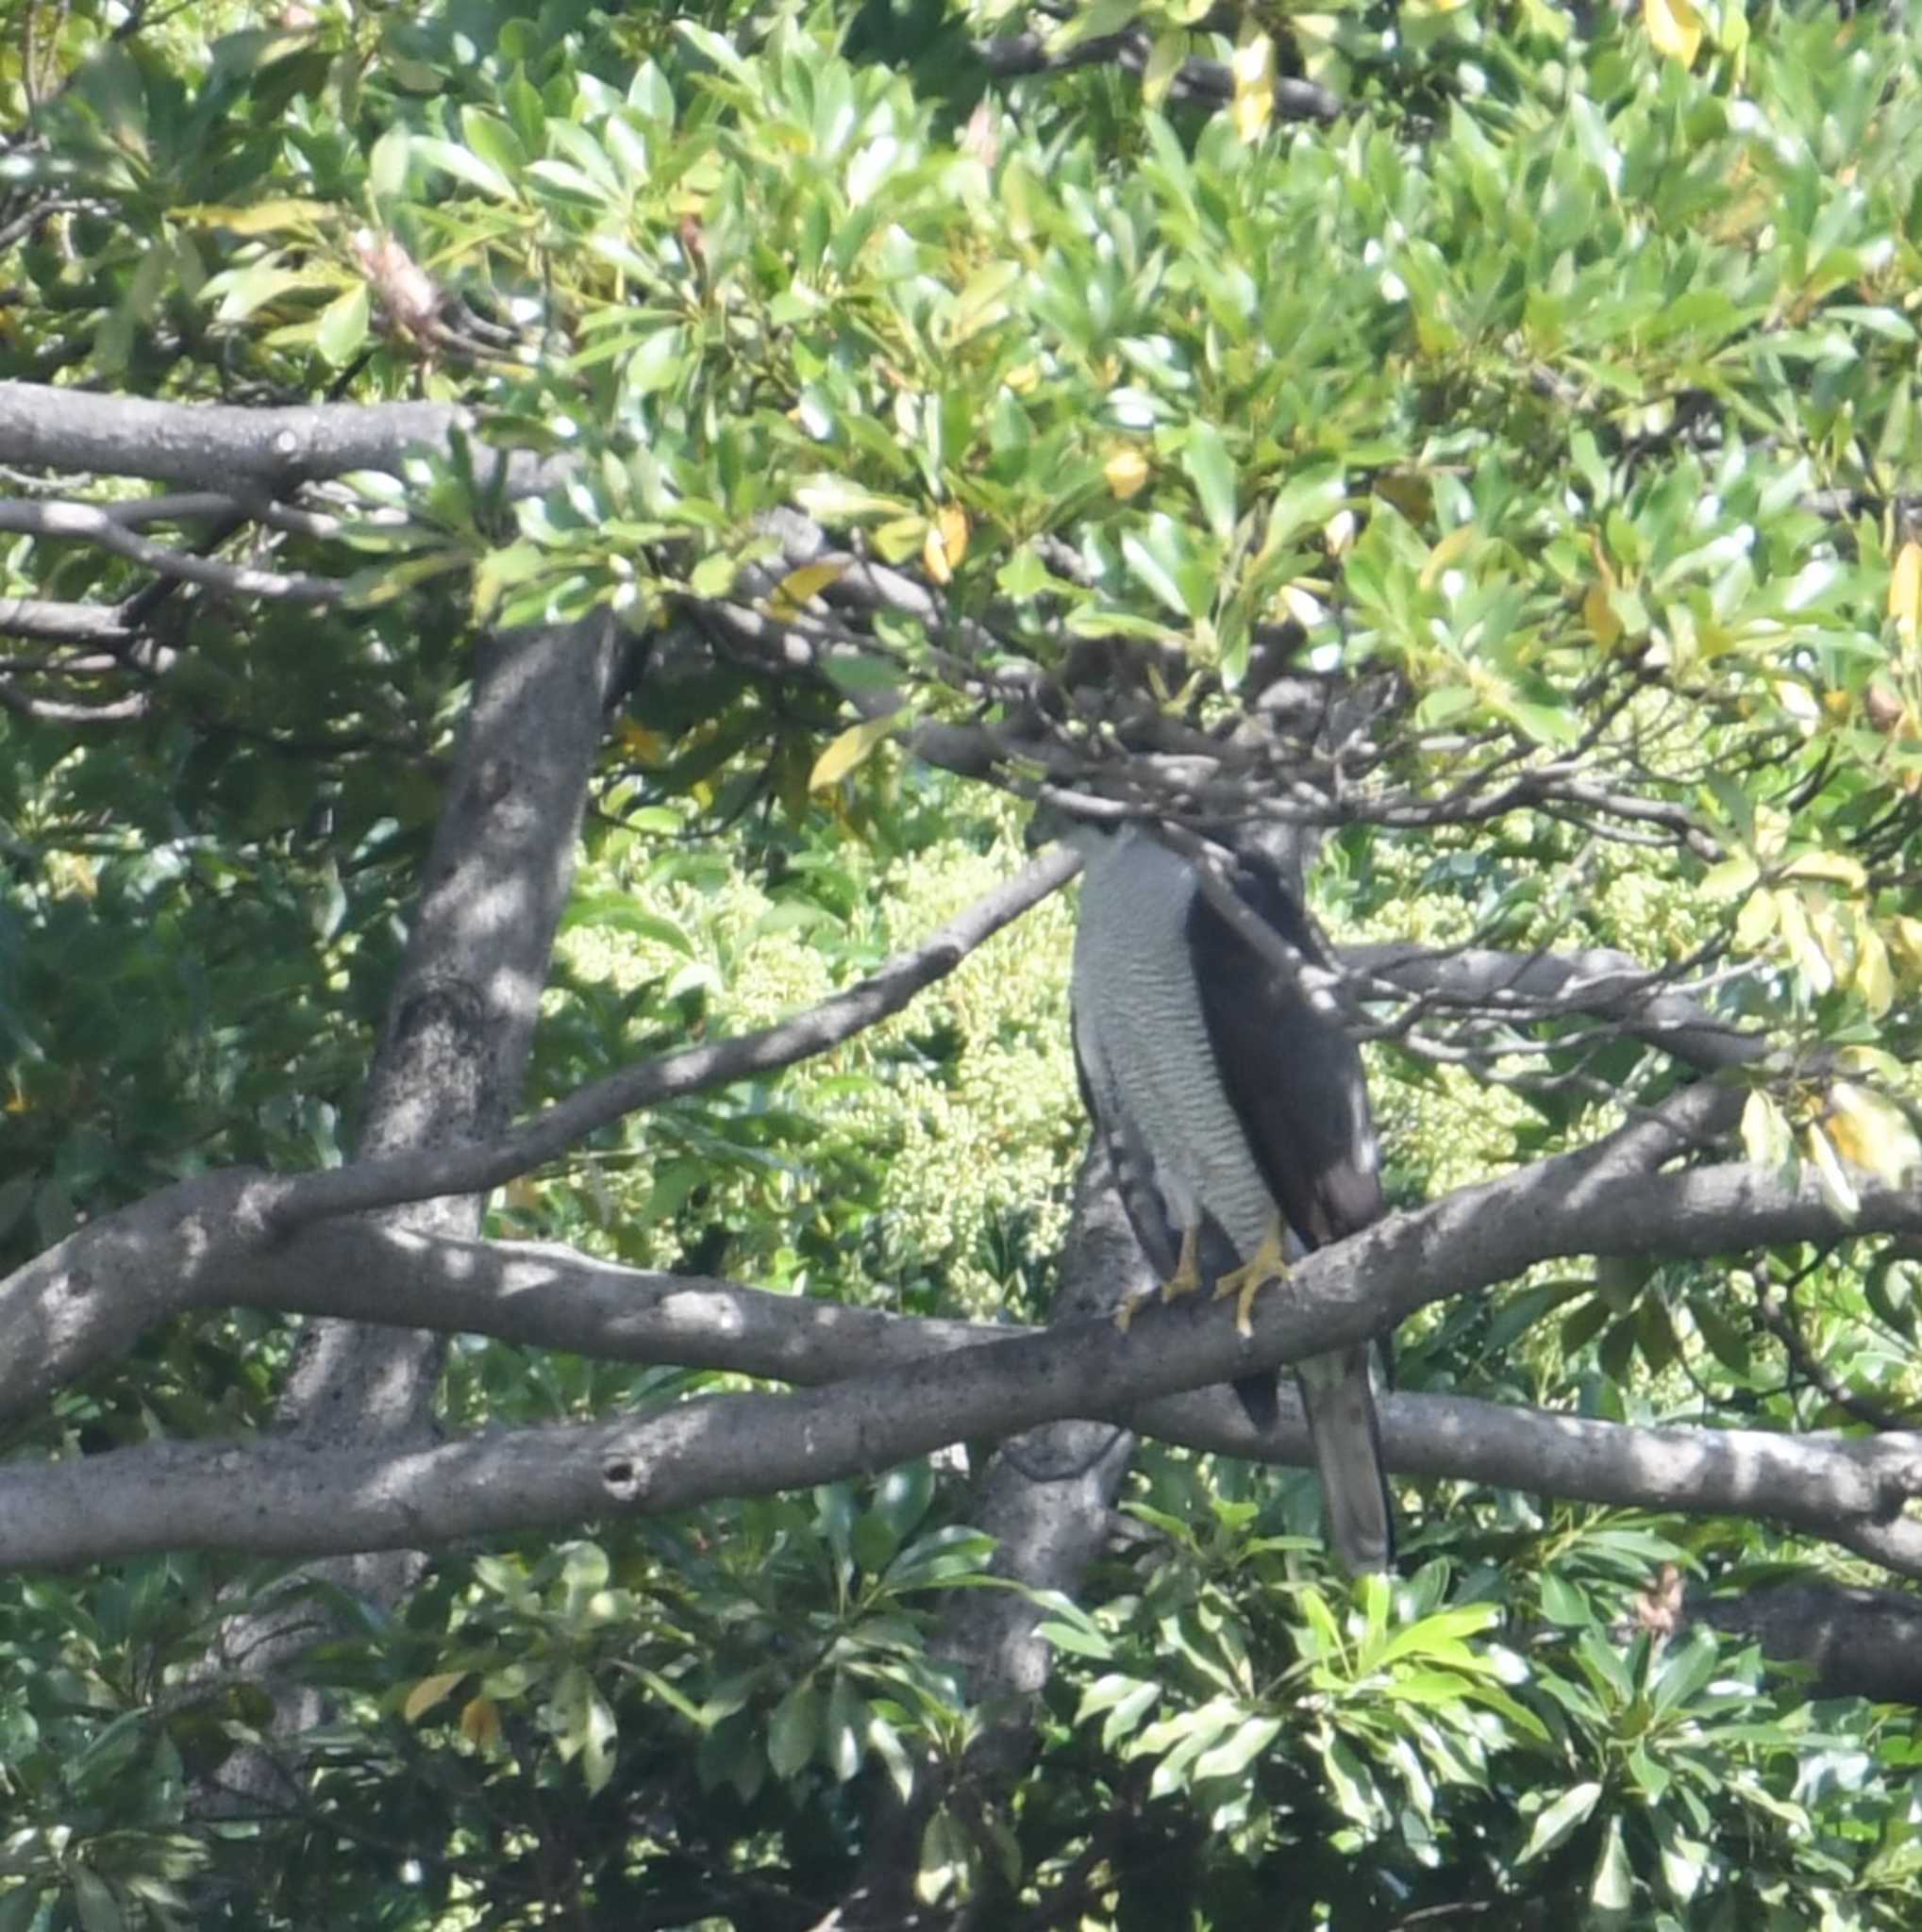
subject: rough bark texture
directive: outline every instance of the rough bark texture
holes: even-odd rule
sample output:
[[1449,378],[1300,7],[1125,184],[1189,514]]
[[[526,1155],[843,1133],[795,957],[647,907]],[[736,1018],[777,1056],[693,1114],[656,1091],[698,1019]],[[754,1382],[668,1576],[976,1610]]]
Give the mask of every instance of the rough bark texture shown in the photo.
[[[478,651],[467,725],[426,869],[417,910],[368,1086],[359,1150],[362,1157],[487,1139],[501,1132],[518,1098],[557,926],[573,874],[581,811],[601,729],[615,641],[610,624],[593,623],[489,638]],[[278,1408],[281,1424],[309,1448],[426,1442],[446,1339],[427,1331],[322,1319],[303,1332]],[[271,1677],[317,1634],[313,1609],[306,1597],[230,1620],[216,1642],[216,1664]],[[421,1564],[415,1551],[388,1549],[331,1558],[314,1574],[387,1606],[396,1600]],[[379,1217],[388,1229],[468,1238],[478,1234],[484,1198],[469,1194],[409,1203]],[[266,1761],[252,1755],[224,1770],[223,1784],[259,1795],[273,1778]],[[318,1704],[305,1692],[279,1700],[279,1729],[295,1734],[317,1719]]]
[[[985,1726],[959,1767],[925,1759],[907,1803],[883,1786],[870,1804],[870,1845],[857,1882],[819,1932],[891,1932],[946,1921],[946,1913],[926,1914],[912,1894],[922,1834],[938,1806],[947,1801],[963,1819],[979,1820],[994,1809],[1017,1776],[1032,1745],[1034,1703],[1046,1686],[1051,1654],[1038,1631],[1045,1613],[1029,1594],[970,1589],[950,1594],[934,1647],[961,1668],[969,1700],[982,1709]],[[1032,1429],[1004,1444],[979,1483],[974,1521],[998,1542],[993,1571],[1030,1589],[1075,1595],[1110,1535],[1112,1507],[1136,1443],[1134,1433],[1105,1422],[1061,1421]],[[1096,1145],[1082,1166],[1052,1324],[1081,1322],[1108,1313],[1122,1298],[1151,1287],[1151,1275],[1124,1215],[1108,1163]],[[982,1898],[970,1918],[986,1928],[1008,1900]]]
[[1792,1663],[1813,1673],[1811,1693],[1820,1697],[1861,1696],[1882,1702],[1922,1706],[1922,1599],[1912,1593],[1826,1584],[1797,1584],[1724,1598],[1691,1593],[1686,1606],[1687,1619],[1756,1642],[1769,1661]]

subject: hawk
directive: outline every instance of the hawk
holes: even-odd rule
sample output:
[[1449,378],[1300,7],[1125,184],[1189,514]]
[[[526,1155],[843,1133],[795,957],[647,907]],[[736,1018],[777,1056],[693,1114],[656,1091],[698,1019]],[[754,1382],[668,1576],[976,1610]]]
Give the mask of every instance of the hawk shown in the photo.
[[[1086,857],[1072,974],[1074,1041],[1084,1105],[1110,1155],[1128,1218],[1169,1298],[1205,1287],[1240,1297],[1244,1317],[1254,1292],[1307,1252],[1362,1229],[1382,1213],[1377,1148],[1360,1054],[1332,1013],[1319,1009],[1295,976],[1256,948],[1205,895],[1195,867],[1145,827],[1076,824],[1065,835]],[[1331,1544],[1350,1573],[1387,1570],[1393,1557],[1393,1515],[1381,1462],[1369,1344],[1302,1360],[1294,1367],[1308,1419]],[[1260,854],[1240,854],[1228,881],[1241,903],[1311,965],[1328,964],[1302,908],[1274,863]],[[1273,1378],[1253,1375],[1236,1385],[1252,1420],[1266,1427],[1276,1415]]]

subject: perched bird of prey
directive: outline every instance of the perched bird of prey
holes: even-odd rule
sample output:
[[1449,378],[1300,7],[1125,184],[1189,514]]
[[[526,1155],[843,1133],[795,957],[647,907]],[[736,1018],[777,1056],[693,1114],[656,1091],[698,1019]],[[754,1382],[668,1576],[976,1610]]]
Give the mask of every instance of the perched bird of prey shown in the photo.
[[[1111,829],[1078,824],[1065,834],[1086,856],[1072,977],[1075,1048],[1085,1107],[1108,1148],[1129,1220],[1169,1298],[1212,1282],[1215,1294],[1241,1296],[1244,1321],[1254,1291],[1309,1251],[1362,1229],[1382,1212],[1376,1144],[1360,1055],[1331,1012],[1319,1011],[1295,975],[1256,948],[1204,894],[1195,867],[1143,826]],[[1381,1463],[1368,1345],[1296,1363],[1332,1544],[1350,1573],[1387,1569],[1393,1554],[1393,1516]],[[1299,905],[1272,861],[1244,854],[1229,877],[1239,901],[1312,966],[1328,963]],[[1274,1378],[1255,1375],[1236,1384],[1252,1420],[1263,1427],[1275,1417]]]

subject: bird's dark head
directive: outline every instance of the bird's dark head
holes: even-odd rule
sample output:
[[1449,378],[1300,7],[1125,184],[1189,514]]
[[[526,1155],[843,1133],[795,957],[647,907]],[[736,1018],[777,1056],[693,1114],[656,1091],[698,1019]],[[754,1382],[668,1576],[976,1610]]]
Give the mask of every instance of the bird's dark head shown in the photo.
[[1036,805],[1024,836],[1029,852],[1057,841],[1068,843],[1088,858],[1112,840],[1128,821],[1116,817],[1099,819],[1082,816],[1062,806],[1045,800]]

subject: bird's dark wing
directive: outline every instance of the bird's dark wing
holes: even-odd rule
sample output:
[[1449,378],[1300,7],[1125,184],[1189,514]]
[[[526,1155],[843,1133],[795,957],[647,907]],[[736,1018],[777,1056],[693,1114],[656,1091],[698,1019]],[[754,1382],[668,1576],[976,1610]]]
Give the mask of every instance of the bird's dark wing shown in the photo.
[[[1333,1017],[1317,1011],[1293,975],[1262,957],[1197,890],[1187,923],[1204,1017],[1227,1093],[1268,1188],[1298,1241],[1311,1249],[1344,1238],[1379,1218],[1382,1207],[1370,1111],[1360,1053]],[[1325,967],[1328,961],[1299,905],[1275,870],[1263,861],[1243,858],[1231,879],[1239,898],[1312,964]]]
[[[1333,1016],[1317,1011],[1294,975],[1266,958],[1197,890],[1187,923],[1206,1026],[1229,1102],[1283,1221],[1305,1248],[1336,1241],[1379,1219],[1382,1206],[1372,1122],[1360,1054]],[[1296,1380],[1305,1407],[1331,1541],[1350,1573],[1387,1570],[1394,1558],[1394,1512],[1383,1469],[1369,1347],[1362,1345],[1297,1362]],[[1244,858],[1231,879],[1239,898],[1312,965],[1327,966],[1325,956],[1295,897],[1271,865]]]

